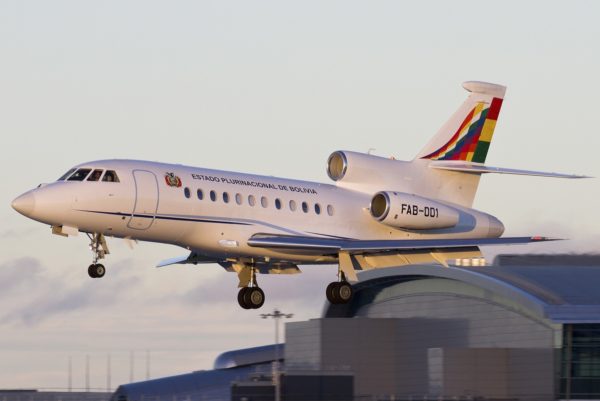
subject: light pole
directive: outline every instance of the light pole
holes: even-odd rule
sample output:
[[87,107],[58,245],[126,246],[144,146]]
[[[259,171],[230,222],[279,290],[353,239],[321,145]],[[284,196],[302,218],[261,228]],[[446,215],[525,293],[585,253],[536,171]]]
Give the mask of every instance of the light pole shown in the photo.
[[280,387],[279,364],[280,357],[279,356],[279,321],[283,318],[289,318],[293,317],[293,314],[287,314],[283,313],[276,308],[272,313],[259,315],[264,319],[273,318],[275,325],[275,360],[273,363],[273,382],[275,389],[275,401],[280,401],[281,399]]

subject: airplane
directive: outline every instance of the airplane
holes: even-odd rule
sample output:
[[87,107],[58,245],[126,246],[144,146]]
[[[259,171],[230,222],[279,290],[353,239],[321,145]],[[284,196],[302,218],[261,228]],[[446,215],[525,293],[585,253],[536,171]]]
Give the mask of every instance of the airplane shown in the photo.
[[83,231],[89,238],[93,257],[87,273],[93,278],[104,277],[106,269],[99,261],[109,253],[106,237],[112,237],[171,244],[185,248],[190,254],[160,262],[158,267],[176,264],[217,264],[238,275],[238,302],[243,309],[261,308],[266,296],[257,281],[257,274],[294,274],[300,272],[299,265],[337,264],[337,278],[325,290],[328,301],[335,304],[348,303],[353,295],[352,283],[358,281],[356,271],[422,263],[434,263],[446,266],[453,260],[482,257],[480,246],[532,243],[553,240],[545,237],[501,237],[505,227],[495,216],[471,208],[482,174],[493,173],[581,179],[585,176],[512,169],[486,166],[485,162],[506,90],[506,86],[470,80],[462,85],[469,93],[466,100],[413,160],[404,161],[345,150],[332,152],[327,161],[327,174],[334,184],[327,184],[137,160],[102,160],[83,163],[72,168],[55,182],[40,185],[16,198],[11,204],[14,209],[25,216],[51,226],[53,235],[73,236]]

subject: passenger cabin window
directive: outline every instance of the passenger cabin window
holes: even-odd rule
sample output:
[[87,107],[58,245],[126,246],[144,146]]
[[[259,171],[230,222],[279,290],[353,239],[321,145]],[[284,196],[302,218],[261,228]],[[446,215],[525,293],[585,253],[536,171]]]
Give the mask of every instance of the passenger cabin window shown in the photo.
[[320,215],[321,211],[321,207],[318,203],[314,205],[314,209],[316,214],[319,215]]
[[309,209],[307,202],[302,202],[302,209],[304,213],[308,213]]
[[203,193],[202,189],[198,189],[197,192],[197,197],[199,200],[203,200]]
[[99,181],[101,176],[102,176],[103,170],[101,169],[95,169],[92,173],[88,178],[87,181],[95,181],[93,182]]
[[254,196],[253,195],[249,195],[248,198],[248,202],[251,207],[255,206],[256,201]]
[[236,193],[235,200],[236,198],[236,203],[239,205],[241,205],[243,200],[242,195],[240,193]]
[[289,203],[289,207],[291,211],[296,211],[297,207],[296,202],[294,200],[290,200]]
[[120,182],[117,175],[115,171],[111,170],[107,170],[104,175],[102,179],[102,182]]
[[276,209],[280,210],[281,208],[281,201],[278,197],[277,199],[276,197],[275,202]]
[[68,181],[83,181],[87,176],[90,172],[92,170],[87,168],[83,168],[78,170],[72,175],[68,178]]
[[58,179],[57,181],[62,181],[68,178],[72,173],[76,171],[76,169],[74,168],[72,168]]
[[327,208],[327,212],[329,216],[333,216],[334,212],[334,209],[332,205],[328,205]]
[[268,206],[268,200],[265,196],[261,197],[261,204],[263,208],[269,207]]
[[216,192],[213,190],[211,190],[210,193],[210,198],[212,202],[216,201],[217,197]]
[[223,192],[222,196],[224,203],[229,203],[229,194],[227,192]]
[[184,188],[184,193],[185,197],[189,199],[191,195],[190,189],[187,187]]

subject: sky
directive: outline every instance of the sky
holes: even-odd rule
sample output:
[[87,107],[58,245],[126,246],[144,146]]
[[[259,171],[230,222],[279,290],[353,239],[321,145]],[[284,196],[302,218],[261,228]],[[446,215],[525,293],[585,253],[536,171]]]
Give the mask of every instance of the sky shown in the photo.
[[[488,165],[600,176],[598,112],[600,88],[600,3],[592,1],[479,2],[323,1],[64,1],[0,0],[0,169],[3,183],[0,190],[0,388],[66,388],[68,381],[68,360],[73,360],[73,387],[84,387],[85,359],[90,358],[90,387],[107,388],[107,355],[112,360],[111,388],[130,379],[129,353],[134,352],[134,380],[146,378],[146,350],[151,354],[151,378],[211,368],[215,357],[223,351],[273,343],[274,323],[258,316],[276,307],[300,320],[319,317],[324,304],[324,288],[335,276],[335,267],[306,267],[300,276],[260,277],[268,299],[261,311],[243,311],[235,302],[237,278],[215,265],[153,268],[159,260],[186,254],[174,246],[140,243],[131,249],[121,240],[109,239],[108,274],[101,280],[89,280],[86,269],[92,259],[85,236],[66,238],[51,235],[50,228],[20,215],[9,207],[13,198],[41,183],[55,180],[73,165],[94,159],[134,158],[326,182],[325,163],[331,151],[346,149],[411,160],[465,98],[462,81],[481,80],[506,85],[508,89],[487,160]],[[598,179],[568,180],[490,175],[482,177],[474,207],[497,216],[506,225],[506,235],[546,235],[570,239],[547,245],[484,250],[489,260],[498,252],[598,252],[600,213],[596,202],[600,195]]]

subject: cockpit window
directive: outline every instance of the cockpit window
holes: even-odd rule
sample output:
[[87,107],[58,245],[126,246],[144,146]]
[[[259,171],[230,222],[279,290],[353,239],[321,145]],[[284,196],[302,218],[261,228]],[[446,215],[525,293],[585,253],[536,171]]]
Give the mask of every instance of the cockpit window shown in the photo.
[[74,172],[77,170],[74,168],[72,168],[58,179],[57,181],[62,181],[66,179],[68,177]]
[[83,169],[78,169],[75,173],[68,178],[68,181],[83,181],[87,176],[90,173],[91,169],[87,168],[81,168]]
[[92,173],[88,178],[87,181],[99,181],[99,180],[102,175],[103,170],[101,169],[95,169]]
[[111,170],[107,170],[102,179],[103,182],[120,182],[117,175],[115,171]]

